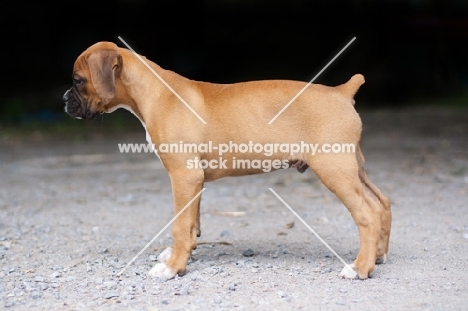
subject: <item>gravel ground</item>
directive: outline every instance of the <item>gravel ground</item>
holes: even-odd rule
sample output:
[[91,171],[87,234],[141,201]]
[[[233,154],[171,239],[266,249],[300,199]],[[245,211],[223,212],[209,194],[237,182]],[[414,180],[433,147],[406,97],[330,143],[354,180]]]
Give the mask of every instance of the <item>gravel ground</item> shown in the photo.
[[310,170],[301,175],[292,169],[257,176],[230,178],[207,184],[202,200],[202,243],[193,254],[186,274],[164,282],[147,277],[147,272],[155,263],[157,255],[171,243],[170,229],[166,230],[119,278],[116,274],[173,218],[171,189],[167,175],[156,156],[149,154],[119,154],[117,142],[145,142],[144,129],[118,137],[111,135],[89,140],[67,141],[48,137],[27,142],[9,137],[0,142],[0,307],[16,310],[270,310],[466,310],[468,301],[468,111],[414,108],[409,110],[361,112],[364,128],[362,147],[366,156],[368,175],[393,201],[393,222],[389,262],[376,268],[374,277],[365,281],[340,279],[338,275],[343,265],[267,188],[272,187],[345,260],[351,262],[358,252],[358,231],[346,209],[318,180]]

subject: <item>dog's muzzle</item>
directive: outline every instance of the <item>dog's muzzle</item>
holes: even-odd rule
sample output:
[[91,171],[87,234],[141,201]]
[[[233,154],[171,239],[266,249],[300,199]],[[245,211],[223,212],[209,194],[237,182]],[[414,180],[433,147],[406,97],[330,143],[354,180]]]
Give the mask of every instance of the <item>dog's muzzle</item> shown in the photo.
[[72,87],[64,93],[62,99],[65,104],[65,111],[71,116],[77,119],[91,119],[95,117],[97,113],[91,111],[84,102],[82,98],[74,88]]

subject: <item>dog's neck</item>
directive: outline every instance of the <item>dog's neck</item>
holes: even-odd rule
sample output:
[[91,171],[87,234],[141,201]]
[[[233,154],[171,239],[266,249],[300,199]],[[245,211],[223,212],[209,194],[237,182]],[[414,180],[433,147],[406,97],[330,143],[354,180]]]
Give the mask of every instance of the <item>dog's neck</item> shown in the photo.
[[[168,97],[174,95],[166,85],[174,86],[175,82],[179,88],[186,83],[190,83],[190,80],[177,74],[177,73],[162,68],[158,65],[143,56],[137,56],[132,52],[125,49],[121,49],[120,53],[125,54],[122,70],[116,86],[117,90],[116,96],[114,100],[116,108],[125,108],[134,114],[143,124],[147,124],[149,120],[145,120],[145,116],[157,117],[159,111],[163,110]],[[125,90],[132,90],[131,94]],[[132,84],[131,88],[126,86]],[[150,98],[147,94],[151,94]]]

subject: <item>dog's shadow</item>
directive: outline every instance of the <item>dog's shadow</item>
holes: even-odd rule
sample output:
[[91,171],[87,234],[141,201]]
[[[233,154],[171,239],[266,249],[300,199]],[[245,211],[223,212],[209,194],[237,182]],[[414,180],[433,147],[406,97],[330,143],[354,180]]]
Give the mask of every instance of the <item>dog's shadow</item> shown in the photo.
[[[214,243],[203,244],[198,246],[191,256],[185,274],[196,272],[212,274],[218,271],[235,272],[236,269],[249,269],[253,272],[259,272],[262,270],[278,269],[320,273],[339,272],[343,265],[329,250],[318,241],[310,242],[273,243],[269,240],[262,241],[258,240],[254,242],[243,240],[238,241],[232,241],[230,245],[226,245]],[[343,254],[343,259],[348,262],[352,262],[357,254],[357,250],[350,251],[346,251],[346,245],[335,246],[337,252]]]

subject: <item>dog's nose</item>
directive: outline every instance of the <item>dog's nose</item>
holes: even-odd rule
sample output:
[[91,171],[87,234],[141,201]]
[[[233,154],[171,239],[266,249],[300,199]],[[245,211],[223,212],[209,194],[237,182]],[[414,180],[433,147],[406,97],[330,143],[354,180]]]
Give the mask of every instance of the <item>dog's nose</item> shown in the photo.
[[68,102],[69,98],[69,96],[70,90],[67,90],[64,94],[62,98],[63,102],[66,103]]

